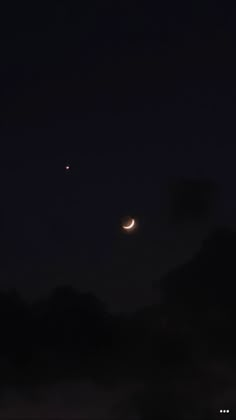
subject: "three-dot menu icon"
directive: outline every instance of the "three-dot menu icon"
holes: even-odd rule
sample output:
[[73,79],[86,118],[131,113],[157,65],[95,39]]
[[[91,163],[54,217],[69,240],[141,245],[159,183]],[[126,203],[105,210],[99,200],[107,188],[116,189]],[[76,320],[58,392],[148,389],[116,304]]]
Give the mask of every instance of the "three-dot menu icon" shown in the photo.
[[227,409],[222,409],[221,408],[220,413],[229,413],[230,412],[229,409],[225,410]]

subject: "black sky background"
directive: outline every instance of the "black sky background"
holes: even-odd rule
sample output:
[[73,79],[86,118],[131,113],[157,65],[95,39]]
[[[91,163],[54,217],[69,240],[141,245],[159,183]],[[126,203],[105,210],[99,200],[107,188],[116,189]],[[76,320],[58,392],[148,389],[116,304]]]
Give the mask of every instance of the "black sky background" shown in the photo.
[[[111,281],[108,274],[116,261],[120,261],[137,252],[154,254],[156,282],[162,272],[185,259],[193,252],[212,223],[218,222],[235,226],[235,58],[235,9],[212,2],[192,5],[169,2],[157,5],[154,11],[136,1],[112,6],[109,2],[85,2],[79,5],[62,2],[51,2],[47,6],[32,4],[2,6],[0,18],[1,28],[0,130],[1,140],[1,244],[2,286],[15,286],[25,294],[37,294],[41,289],[53,287],[58,280],[46,277],[37,281],[33,274],[27,281],[24,269],[54,266],[58,272],[70,270],[67,281],[82,287],[91,287],[103,296],[120,287],[120,300],[124,294],[121,278]],[[173,204],[168,199],[168,182],[177,178],[204,180],[215,185],[218,192],[211,211],[207,216],[183,203],[183,215],[178,222],[172,218]],[[140,228],[132,238],[122,237],[119,227],[120,219],[125,214],[133,214],[140,220]],[[153,278],[144,282],[133,276],[130,285],[131,295],[137,293],[140,301],[146,286],[151,294]],[[75,273],[82,268],[80,281]],[[67,163],[71,166],[70,172],[64,171]]]
[[[216,418],[221,408],[229,408],[232,415],[235,407],[235,307],[234,302],[236,205],[235,200],[235,76],[236,6],[217,1],[193,2],[158,1],[152,8],[138,1],[120,2],[86,0],[82,2],[5,2],[0,8],[0,338],[0,418],[62,417],[110,418],[112,414],[126,418],[135,413],[140,418],[153,417],[153,412],[175,418]],[[138,229],[130,236],[120,230],[121,218],[128,214],[138,220]],[[16,288],[25,300],[14,293],[1,293],[6,289]],[[204,240],[219,224],[231,228],[217,231]],[[109,310],[97,300],[96,296],[108,303]],[[78,293],[72,288],[54,288],[72,285],[83,293]],[[82,294],[88,290],[96,295]]]

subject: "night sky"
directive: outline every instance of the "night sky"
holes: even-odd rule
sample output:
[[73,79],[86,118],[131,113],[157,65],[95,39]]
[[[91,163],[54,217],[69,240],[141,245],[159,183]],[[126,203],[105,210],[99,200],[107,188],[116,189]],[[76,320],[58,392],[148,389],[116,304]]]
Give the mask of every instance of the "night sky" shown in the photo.
[[[153,11],[133,1],[120,5],[109,2],[94,2],[86,1],[73,5],[68,2],[51,2],[47,6],[31,4],[26,6],[19,4],[1,6],[0,21],[0,142],[1,167],[0,242],[1,279],[2,287],[14,287],[27,297],[36,296],[65,281],[81,289],[90,289],[110,303],[113,308],[125,309],[158,299],[158,293],[153,297],[153,282],[158,282],[160,275],[191,256],[210,227],[216,223],[236,226],[235,181],[235,99],[236,95],[235,74],[235,8],[218,7],[216,2],[196,3],[186,2],[181,8],[177,2],[161,2]],[[139,228],[131,235],[124,235],[120,229],[121,217],[131,215],[139,220]],[[146,275],[143,279],[141,262]]]

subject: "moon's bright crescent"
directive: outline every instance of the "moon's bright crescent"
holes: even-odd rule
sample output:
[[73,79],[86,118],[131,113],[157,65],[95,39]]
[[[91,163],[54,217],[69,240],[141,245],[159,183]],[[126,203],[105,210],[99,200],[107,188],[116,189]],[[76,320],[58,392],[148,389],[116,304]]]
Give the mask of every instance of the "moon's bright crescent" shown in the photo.
[[132,229],[135,223],[135,221],[136,220],[132,219],[130,224],[125,226],[124,224],[123,227],[123,228],[127,230]]

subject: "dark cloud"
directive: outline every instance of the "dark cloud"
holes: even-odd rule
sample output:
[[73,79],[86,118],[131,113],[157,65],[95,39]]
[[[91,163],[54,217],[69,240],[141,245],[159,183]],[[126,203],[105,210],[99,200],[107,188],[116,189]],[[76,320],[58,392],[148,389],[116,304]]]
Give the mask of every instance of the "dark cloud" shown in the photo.
[[166,214],[169,223],[180,224],[187,222],[204,222],[210,220],[215,216],[217,208],[217,201],[220,189],[216,182],[210,179],[197,179],[180,177],[182,178],[169,179],[163,190],[165,197],[165,204],[167,201],[167,210]]

